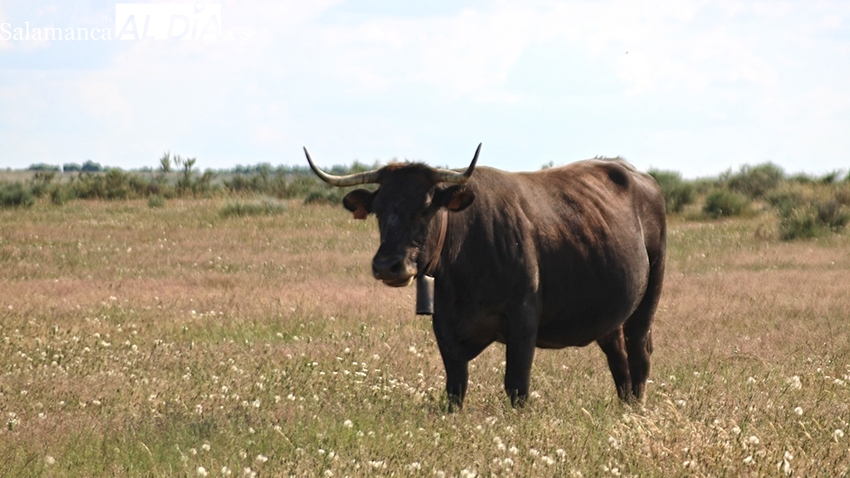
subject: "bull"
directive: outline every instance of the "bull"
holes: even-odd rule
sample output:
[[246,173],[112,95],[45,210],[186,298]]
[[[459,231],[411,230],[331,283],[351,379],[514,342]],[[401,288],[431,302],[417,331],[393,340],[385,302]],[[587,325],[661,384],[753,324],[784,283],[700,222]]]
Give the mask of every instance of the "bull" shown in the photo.
[[434,278],[432,326],[446,372],[446,389],[450,408],[461,407],[467,390],[469,362],[495,341],[506,345],[504,388],[514,407],[527,401],[534,349],[585,346],[595,340],[606,356],[619,399],[627,402],[643,399],[653,350],[651,328],[662,288],[665,266],[666,228],[665,201],[655,180],[621,160],[588,160],[529,173],[511,173],[485,167],[475,168],[481,144],[465,172],[433,168],[419,163],[390,164],[377,170],[342,176],[329,175],[316,166],[304,147],[309,165],[322,180],[337,187],[377,183],[377,190],[355,189],[345,196],[342,203],[358,220],[374,213],[378,222],[381,243],[372,261],[372,274],[388,286],[401,287],[426,274]]

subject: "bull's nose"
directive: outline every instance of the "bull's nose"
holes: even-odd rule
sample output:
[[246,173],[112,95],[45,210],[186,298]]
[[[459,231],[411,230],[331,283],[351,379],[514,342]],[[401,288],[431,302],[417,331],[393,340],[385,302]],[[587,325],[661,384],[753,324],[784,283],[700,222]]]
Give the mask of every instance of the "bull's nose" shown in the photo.
[[402,262],[398,257],[388,256],[377,256],[373,259],[372,266],[373,274],[376,278],[384,280],[388,279],[397,278],[404,268]]
[[408,284],[413,275],[415,275],[415,271],[410,271],[405,265],[403,259],[397,256],[387,255],[380,255],[373,258],[372,266],[373,276],[389,285],[396,285],[400,286]]

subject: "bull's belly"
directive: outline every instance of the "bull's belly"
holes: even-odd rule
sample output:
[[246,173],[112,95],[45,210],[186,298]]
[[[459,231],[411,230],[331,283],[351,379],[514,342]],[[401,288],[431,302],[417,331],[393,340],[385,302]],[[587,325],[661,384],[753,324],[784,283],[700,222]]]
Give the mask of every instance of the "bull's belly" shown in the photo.
[[543,314],[539,325],[536,345],[541,348],[562,348],[570,346],[584,346],[614,331],[626,321],[637,308],[640,300],[622,301],[618,307],[613,307],[611,303],[605,304],[600,304],[598,308],[590,309],[586,312],[565,309]]
[[[550,321],[538,328],[536,346],[545,349],[558,349],[568,347],[583,347],[612,332],[624,323],[630,316],[634,308],[619,314],[601,317],[585,315],[581,318],[577,317],[570,317],[565,314],[561,316],[561,320]],[[495,342],[506,344],[506,334],[502,330],[490,329],[491,336]]]
[[[561,348],[571,346],[584,346],[614,331],[626,321],[638,307],[645,294],[649,267],[648,259],[639,267],[623,271],[622,274],[605,277],[593,284],[587,283],[576,286],[575,282],[561,291],[550,287],[549,293],[541,297],[541,313],[539,319],[537,346],[543,348]],[[570,283],[566,278],[561,281],[553,280],[549,284]]]

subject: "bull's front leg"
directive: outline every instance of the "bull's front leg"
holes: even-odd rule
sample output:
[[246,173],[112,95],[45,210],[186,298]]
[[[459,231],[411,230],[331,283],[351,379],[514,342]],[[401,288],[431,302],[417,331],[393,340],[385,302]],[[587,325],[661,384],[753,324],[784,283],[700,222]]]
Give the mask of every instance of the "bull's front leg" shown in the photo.
[[530,376],[537,339],[537,309],[531,305],[523,304],[515,313],[508,316],[508,331],[506,339],[506,370],[504,382],[505,390],[511,401],[512,407],[523,407],[527,401],[530,385]]
[[446,375],[446,391],[447,395],[449,412],[453,412],[456,409],[461,410],[466,393],[468,384],[468,361],[452,359],[443,355],[443,359]]
[[468,363],[476,354],[468,352],[461,342],[457,338],[453,327],[454,319],[448,312],[441,310],[438,303],[432,319],[432,323],[436,339],[445,369],[446,377],[446,389],[449,412],[462,408],[468,385]]
[[440,309],[440,303],[437,301],[432,321],[436,339],[446,372],[446,389],[450,412],[462,408],[468,385],[468,363],[476,357],[491,343],[492,339],[481,340],[481,337],[476,337],[480,340],[469,340],[469,337],[459,337],[456,328],[458,323],[462,322],[462,318]]

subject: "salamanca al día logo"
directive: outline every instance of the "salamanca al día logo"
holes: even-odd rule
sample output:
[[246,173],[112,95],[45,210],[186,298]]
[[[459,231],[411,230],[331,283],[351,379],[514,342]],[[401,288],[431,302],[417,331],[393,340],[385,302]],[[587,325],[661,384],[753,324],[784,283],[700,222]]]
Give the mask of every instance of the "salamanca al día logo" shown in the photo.
[[116,34],[115,38],[119,40],[141,40],[150,39],[165,40],[182,39],[205,40],[216,40],[221,38],[221,5],[198,2],[182,4],[116,4],[115,27]]
[[0,41],[111,40],[178,40],[182,39],[203,40],[221,40],[221,5],[196,2],[181,4],[116,4],[114,30],[109,27],[96,28],[80,27],[44,27],[32,26],[29,21],[17,26],[7,22],[0,23]]
[[90,40],[110,40],[113,38],[111,29],[107,27],[101,28],[89,28],[83,27],[79,28],[41,27],[31,27],[29,22],[24,22],[23,27],[15,27],[10,23],[4,23],[0,24],[0,40],[5,41],[49,41],[60,40],[67,41]]

